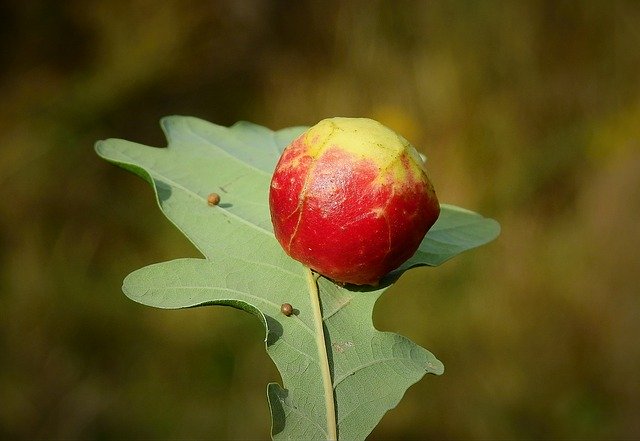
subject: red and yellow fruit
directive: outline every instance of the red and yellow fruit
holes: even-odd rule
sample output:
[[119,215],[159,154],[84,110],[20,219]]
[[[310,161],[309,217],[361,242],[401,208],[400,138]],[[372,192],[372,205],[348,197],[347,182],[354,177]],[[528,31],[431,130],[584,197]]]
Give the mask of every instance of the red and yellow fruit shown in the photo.
[[396,133],[374,120],[363,118],[332,118],[321,121],[293,141],[284,151],[277,165],[271,182],[269,199],[272,221],[276,238],[290,256],[319,273],[338,282],[375,285],[386,274],[396,268],[413,255],[428,230],[438,218],[440,207],[432,185],[427,176],[423,160],[411,144]]

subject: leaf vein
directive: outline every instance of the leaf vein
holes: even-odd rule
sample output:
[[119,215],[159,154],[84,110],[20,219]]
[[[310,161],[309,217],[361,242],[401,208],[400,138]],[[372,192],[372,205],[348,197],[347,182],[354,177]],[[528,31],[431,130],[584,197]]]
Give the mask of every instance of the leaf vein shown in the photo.
[[378,364],[382,364],[399,360],[403,360],[408,361],[415,364],[415,361],[410,358],[404,357],[395,357],[391,358],[385,358],[372,360],[371,362],[360,365],[352,369],[334,380],[334,389],[343,381],[347,378],[357,373],[357,372],[373,366]]
[[[226,156],[231,157],[234,161],[239,162],[248,167],[256,171],[265,176],[270,176],[270,174],[234,156],[210,140],[209,140],[189,126],[189,131],[198,138],[202,140],[206,144],[215,148]],[[238,141],[238,136],[230,130],[230,134]],[[238,142],[243,143],[242,140]]]

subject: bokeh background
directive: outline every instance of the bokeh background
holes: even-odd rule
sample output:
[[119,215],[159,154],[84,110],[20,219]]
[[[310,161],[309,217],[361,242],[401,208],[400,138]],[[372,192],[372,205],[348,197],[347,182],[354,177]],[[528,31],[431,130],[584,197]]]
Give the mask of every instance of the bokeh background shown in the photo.
[[329,116],[372,116],[400,132],[429,157],[429,169],[440,199],[498,219],[504,229],[498,240],[438,267],[410,270],[378,303],[375,318],[378,328],[402,333],[433,352],[446,364],[445,376],[425,378],[409,390],[398,407],[387,414],[370,439],[639,439],[640,431],[640,3],[633,1],[382,1],[139,0],[79,1],[0,1],[0,439],[266,439],[270,424],[265,385],[280,378],[264,351],[264,331],[255,317],[226,307],[164,312],[136,305],[121,294],[121,281],[129,272],[147,264],[199,254],[160,214],[147,183],[96,158],[93,142],[113,136],[164,147],[158,119],[171,114],[194,115],[225,126],[246,119],[275,129],[314,122]]

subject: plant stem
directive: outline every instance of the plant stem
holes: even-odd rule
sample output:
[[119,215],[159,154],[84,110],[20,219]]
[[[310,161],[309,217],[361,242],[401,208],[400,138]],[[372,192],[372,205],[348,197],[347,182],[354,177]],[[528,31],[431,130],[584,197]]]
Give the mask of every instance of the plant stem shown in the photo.
[[324,391],[326,415],[328,434],[328,440],[334,441],[337,440],[337,430],[335,409],[333,387],[329,365],[328,356],[326,345],[320,301],[317,281],[312,272],[309,268],[305,267],[306,276],[313,313],[317,347]]

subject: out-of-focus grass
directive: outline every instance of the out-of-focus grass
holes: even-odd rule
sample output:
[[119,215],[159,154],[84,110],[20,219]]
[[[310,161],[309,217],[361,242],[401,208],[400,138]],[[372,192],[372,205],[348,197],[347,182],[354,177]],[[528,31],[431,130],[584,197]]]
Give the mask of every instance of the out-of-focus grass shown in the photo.
[[504,228],[499,240],[434,269],[418,269],[408,273],[379,303],[375,319],[380,328],[401,332],[436,353],[446,364],[446,375],[418,382],[371,436],[376,439],[511,439],[640,438],[639,324],[640,106],[640,9],[635,2],[364,2],[111,1],[98,3],[39,1],[0,4],[0,91],[4,99],[0,111],[0,377],[0,438],[265,438],[270,427],[264,385],[280,379],[263,350],[263,332],[255,318],[228,308],[160,312],[131,303],[119,291],[125,274],[149,263],[198,254],[161,216],[146,183],[97,159],[91,147],[96,139],[120,137],[155,145],[165,145],[156,121],[166,114],[192,114],[224,125],[243,119],[277,128],[314,122],[328,116],[372,116],[398,130],[429,156],[429,169],[441,200],[473,209],[498,219]]

